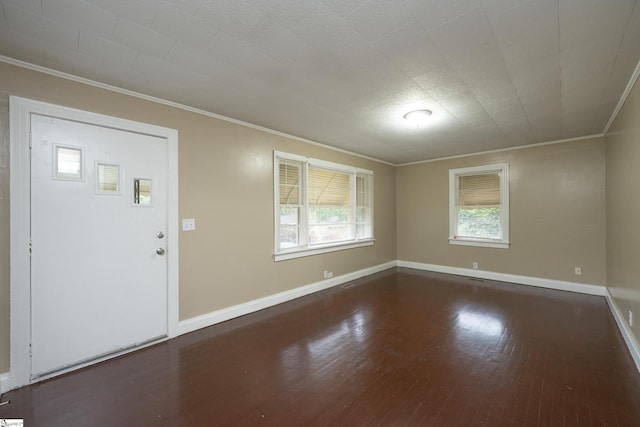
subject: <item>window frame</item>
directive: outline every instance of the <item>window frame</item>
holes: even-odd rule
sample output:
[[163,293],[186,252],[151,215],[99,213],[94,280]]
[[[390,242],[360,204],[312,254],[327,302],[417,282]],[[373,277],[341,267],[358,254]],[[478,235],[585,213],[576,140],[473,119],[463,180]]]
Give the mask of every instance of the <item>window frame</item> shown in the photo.
[[[100,161],[96,160],[94,167],[95,175],[96,195],[103,195],[107,196],[112,195],[122,195],[122,182],[121,176],[122,174],[120,165],[118,164]],[[109,190],[101,189],[100,172],[100,168],[101,166],[105,167],[112,166],[117,168],[116,181],[116,186],[115,190]]]
[[[279,151],[274,151],[273,168],[274,203],[274,260],[279,261],[348,249],[374,245],[375,240],[374,235],[374,176],[373,171]],[[351,175],[350,181],[351,217],[352,238],[338,242],[322,243],[309,243],[309,236],[309,171],[309,167],[314,167]],[[300,187],[301,197],[298,231],[298,245],[293,247],[280,248],[280,163],[281,159],[301,163],[302,170]],[[368,220],[365,224],[370,231],[370,236],[358,238],[358,207],[366,207],[369,213]],[[369,191],[363,198],[363,204],[357,204],[357,196],[356,192],[358,177],[364,177],[368,180],[366,186]]]
[[[84,147],[75,146],[55,143],[53,145],[53,174],[52,178],[55,180],[83,182],[85,181],[85,169],[84,164],[85,156]],[[79,170],[76,175],[59,171],[61,155],[60,149],[79,152]]]
[[[499,163],[488,165],[453,169],[449,169],[449,244],[460,245],[499,248],[505,249],[510,247],[509,234],[509,163]],[[499,239],[490,238],[462,237],[458,235],[457,224],[458,226],[458,178],[462,176],[490,174],[497,172],[500,176],[500,227],[501,235]]]

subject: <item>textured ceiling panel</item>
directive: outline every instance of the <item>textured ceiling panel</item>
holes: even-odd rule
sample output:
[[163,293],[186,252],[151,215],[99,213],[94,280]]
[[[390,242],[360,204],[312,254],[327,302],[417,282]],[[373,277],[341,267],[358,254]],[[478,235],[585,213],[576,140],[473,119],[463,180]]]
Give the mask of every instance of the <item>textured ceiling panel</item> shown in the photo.
[[44,17],[51,19],[71,27],[76,27],[83,31],[87,31],[105,37],[109,37],[113,32],[117,19],[117,15],[88,3],[80,2],[73,0],[47,0],[42,3],[42,13]]
[[[0,55],[183,104],[397,164],[603,133],[640,59],[640,4],[632,0],[267,0],[0,0]],[[416,128],[402,118],[407,111],[423,108],[433,110],[430,123]]]

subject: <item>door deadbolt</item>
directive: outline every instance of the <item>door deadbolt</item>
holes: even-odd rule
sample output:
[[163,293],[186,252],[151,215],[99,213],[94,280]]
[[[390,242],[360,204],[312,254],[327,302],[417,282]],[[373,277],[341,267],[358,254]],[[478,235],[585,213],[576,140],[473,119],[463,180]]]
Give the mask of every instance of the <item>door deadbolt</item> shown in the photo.
[[164,233],[161,231],[160,231],[156,233],[156,237],[159,239],[162,239],[164,237]]

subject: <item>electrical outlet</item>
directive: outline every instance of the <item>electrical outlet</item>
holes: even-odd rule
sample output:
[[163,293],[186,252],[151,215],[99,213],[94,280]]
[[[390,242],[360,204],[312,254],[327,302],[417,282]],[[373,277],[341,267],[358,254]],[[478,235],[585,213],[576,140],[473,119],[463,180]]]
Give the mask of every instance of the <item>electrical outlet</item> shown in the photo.
[[634,326],[633,325],[633,313],[630,309],[628,312],[628,322],[630,327]]
[[574,270],[575,275],[582,275],[582,271],[581,267],[577,267],[577,265]]
[[333,272],[332,272],[325,270],[324,273],[324,278],[327,279],[332,278],[333,276]]
[[473,262],[472,264],[472,268],[474,269],[478,269],[478,262]]

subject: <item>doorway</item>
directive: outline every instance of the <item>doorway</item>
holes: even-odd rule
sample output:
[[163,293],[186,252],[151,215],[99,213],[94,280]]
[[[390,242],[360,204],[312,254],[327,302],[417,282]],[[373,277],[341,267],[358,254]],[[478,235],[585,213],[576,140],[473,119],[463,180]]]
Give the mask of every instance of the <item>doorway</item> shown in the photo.
[[11,381],[14,386],[23,385],[71,370],[174,336],[177,322],[177,132],[173,130],[28,100],[12,97],[10,107],[12,131],[11,140],[11,209],[12,267],[11,290]]

